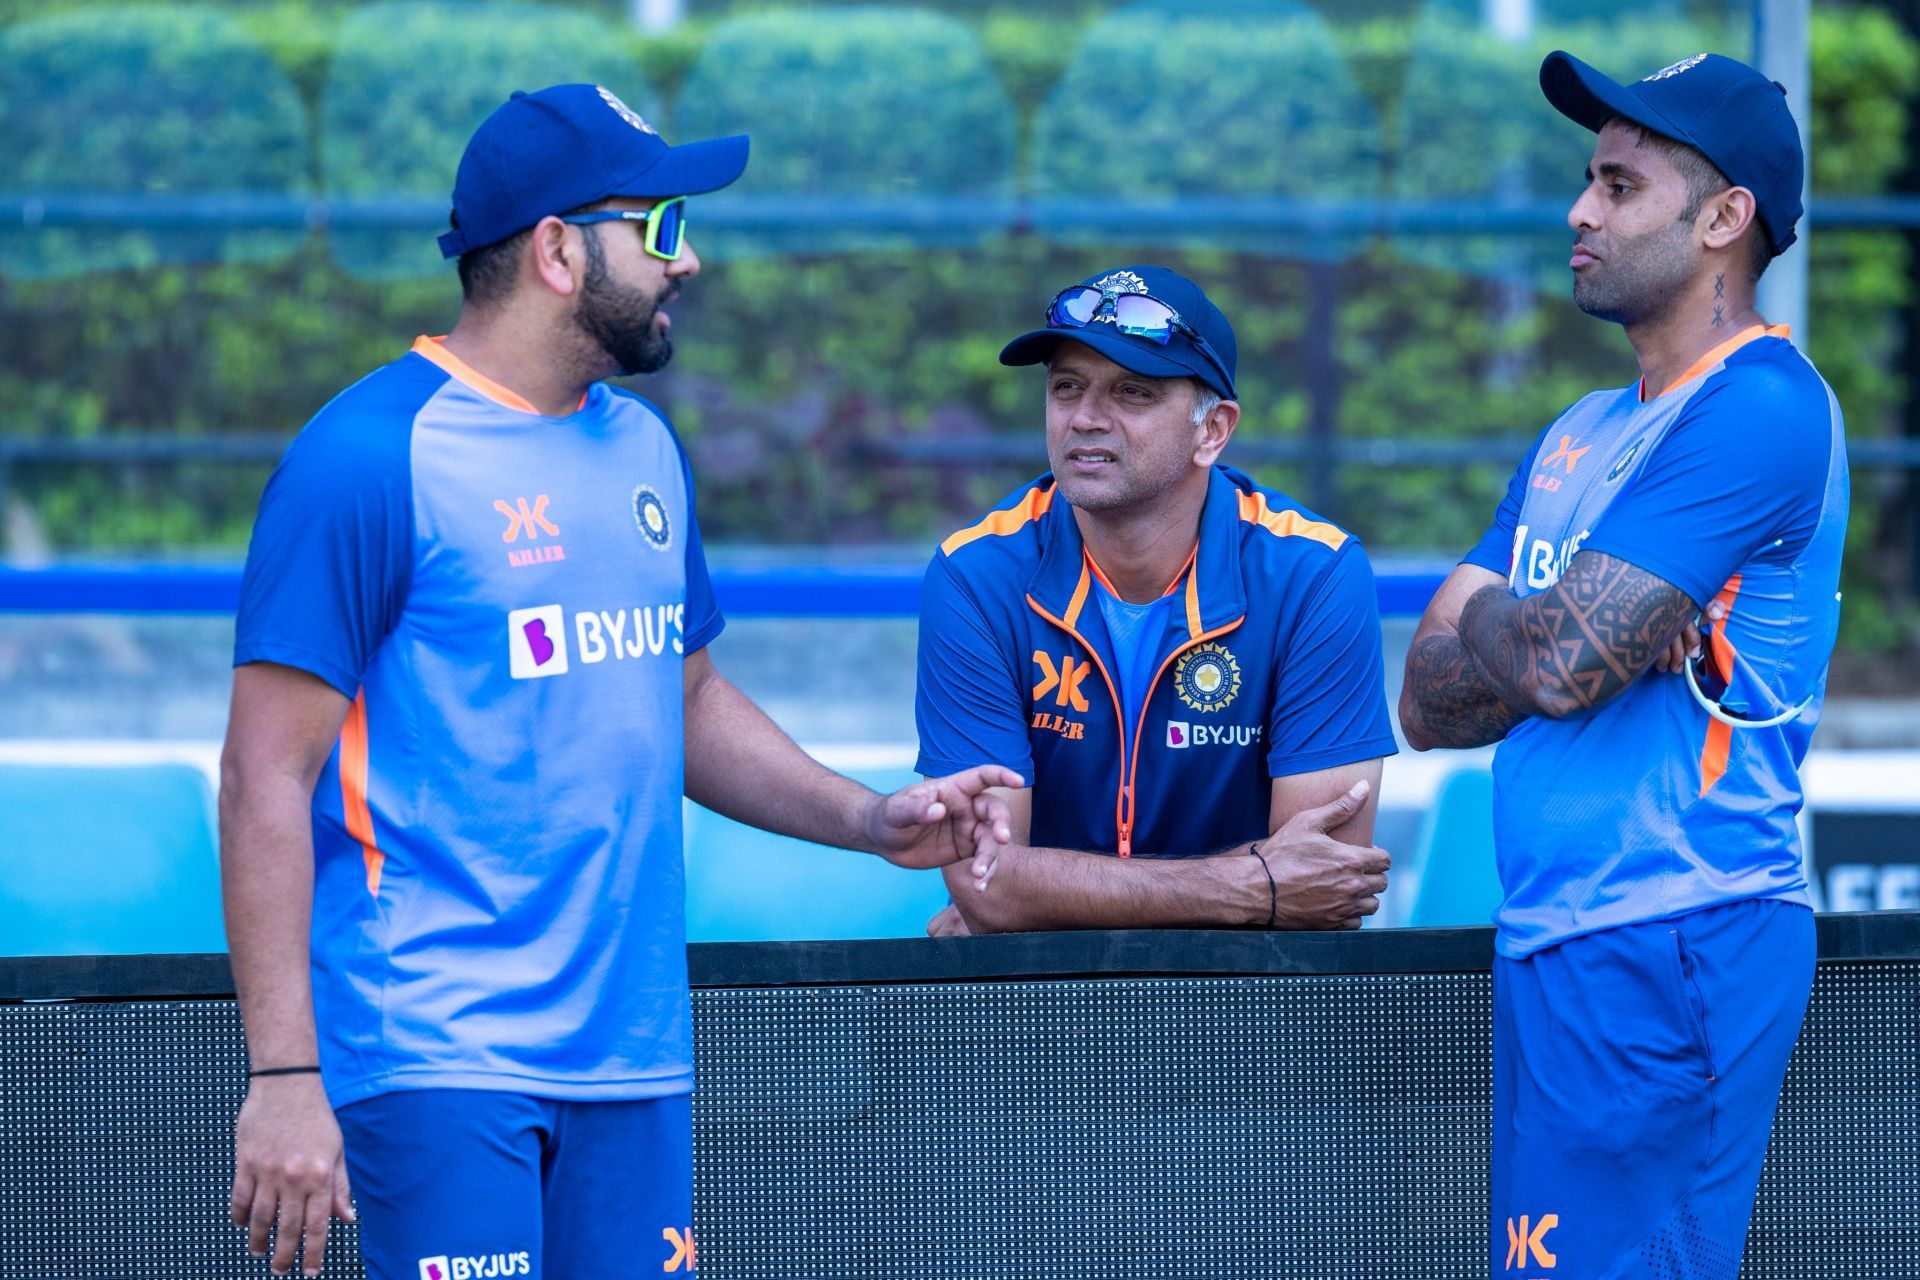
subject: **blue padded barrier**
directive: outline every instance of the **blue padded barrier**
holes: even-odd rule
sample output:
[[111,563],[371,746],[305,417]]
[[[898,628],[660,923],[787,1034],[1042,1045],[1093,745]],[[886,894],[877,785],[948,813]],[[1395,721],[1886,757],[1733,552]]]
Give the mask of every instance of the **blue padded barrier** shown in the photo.
[[1414,927],[1487,925],[1500,901],[1501,891],[1494,851],[1492,817],[1493,780],[1490,771],[1476,767],[1457,770],[1443,782],[1436,800],[1424,817],[1417,845],[1415,864],[1422,869],[1419,891],[1408,923]]
[[0,955],[80,955],[220,952],[226,947],[221,918],[213,794],[204,774],[190,764],[108,765],[0,764],[0,825],[8,850],[0,859]]
[[[826,940],[923,936],[927,921],[950,901],[940,872],[904,870],[875,856],[806,843],[736,823],[690,802],[684,804],[688,939],[693,942],[737,941]],[[891,792],[918,780],[919,775],[909,769],[855,771],[857,779],[878,791]]]

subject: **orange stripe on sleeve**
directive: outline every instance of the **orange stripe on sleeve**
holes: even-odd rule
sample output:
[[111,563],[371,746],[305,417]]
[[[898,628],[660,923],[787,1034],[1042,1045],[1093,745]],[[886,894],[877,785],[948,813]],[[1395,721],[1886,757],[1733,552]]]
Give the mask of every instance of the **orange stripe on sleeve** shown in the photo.
[[[1700,794],[1703,798],[1725,774],[1729,763],[1732,727],[1710,717],[1701,756],[1701,783]],[[1714,629],[1709,643],[1714,665],[1725,680],[1732,679],[1734,648],[1724,634],[1743,581],[1741,575],[1735,574],[1715,597],[1726,612]]]
[[1268,507],[1265,494],[1240,492],[1238,496],[1239,514],[1243,521],[1258,524],[1277,536],[1310,538],[1337,551],[1349,536],[1336,526],[1325,522],[1310,520],[1293,510],[1275,511]]
[[1050,508],[1056,487],[1049,484],[1046,488],[1031,490],[1022,501],[1012,507],[991,512],[979,523],[952,535],[942,543],[941,552],[949,555],[968,544],[986,536],[1004,536],[1015,532],[1045,515]]
[[341,733],[340,772],[345,820],[348,831],[362,846],[368,893],[377,896],[384,858],[376,843],[368,797],[369,755],[367,716],[364,688],[356,693]]

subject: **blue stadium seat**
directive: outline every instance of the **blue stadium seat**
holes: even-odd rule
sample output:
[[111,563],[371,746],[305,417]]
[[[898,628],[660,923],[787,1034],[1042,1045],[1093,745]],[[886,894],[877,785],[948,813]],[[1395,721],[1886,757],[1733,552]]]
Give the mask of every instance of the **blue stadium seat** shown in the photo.
[[753,159],[740,183],[706,200],[760,204],[802,221],[797,227],[733,232],[700,246],[703,254],[821,253],[897,246],[966,245],[1004,231],[1008,213],[992,208],[1013,195],[1017,125],[1012,104],[973,32],[955,18],[917,8],[810,8],[748,15],[717,26],[677,96],[673,127],[688,139],[745,132],[753,138]]
[[[459,160],[474,129],[515,90],[536,90],[556,83],[589,82],[604,85],[650,121],[659,115],[658,98],[623,51],[619,34],[596,16],[553,5],[410,2],[355,8],[341,26],[320,104],[323,175],[329,199],[413,197],[433,201],[444,213]],[[333,256],[343,270],[362,279],[384,280],[429,276],[446,270],[430,230],[333,227],[328,234]]]
[[[310,149],[306,111],[292,82],[232,18],[203,6],[157,5],[86,9],[23,21],[0,30],[0,179],[9,195],[40,199],[50,208],[76,198],[107,202],[99,222],[62,226],[51,212],[45,225],[0,226],[0,274],[20,278],[65,278],[89,272],[194,262],[264,262],[286,257],[305,239],[304,201],[309,192]],[[246,226],[256,202],[292,201],[280,211],[292,220],[275,227]],[[161,213],[193,214],[230,216],[235,223],[165,224]]]
[[[1103,17],[1088,29],[1064,74],[1035,117],[1031,190],[1038,199],[1035,220],[1055,238],[1074,243],[1216,247],[1311,258],[1342,257],[1353,248],[1353,237],[1209,227],[1209,213],[1234,204],[1262,200],[1318,201],[1378,197],[1381,183],[1381,132],[1376,110],[1355,82],[1322,15],[1295,0],[1181,0],[1177,3],[1143,4]],[[1087,222],[1116,199],[1165,202],[1172,221],[1108,227]],[[1085,204],[1084,212],[1047,207],[1051,201]]]
[[156,954],[222,952],[226,946],[221,919],[213,794],[202,771],[184,763],[126,766],[0,764],[0,807],[9,852],[0,861],[0,955]]
[[1416,927],[1488,925],[1500,900],[1501,892],[1494,851],[1492,819],[1492,774],[1486,769],[1475,767],[1459,769],[1446,778],[1421,827],[1415,863],[1422,868],[1419,890],[1408,924]]
[[[736,823],[687,801],[684,808],[689,941],[763,941],[923,936],[926,922],[949,902],[943,878],[938,872],[902,870],[875,856],[804,843]],[[919,779],[910,769],[865,771],[855,776],[877,790],[892,791]]]

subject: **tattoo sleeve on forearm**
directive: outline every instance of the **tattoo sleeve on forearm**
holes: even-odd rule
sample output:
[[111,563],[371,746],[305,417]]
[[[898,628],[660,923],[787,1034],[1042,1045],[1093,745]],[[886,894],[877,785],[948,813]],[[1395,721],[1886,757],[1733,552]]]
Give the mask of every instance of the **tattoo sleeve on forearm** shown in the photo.
[[1502,740],[1510,729],[1525,717],[1501,700],[1477,671],[1470,656],[1459,639],[1451,635],[1432,635],[1414,645],[1409,653],[1407,681],[1412,686],[1421,729],[1433,745],[1455,748],[1482,746]]
[[1676,586],[1627,562],[1596,551],[1580,552],[1554,587],[1517,601],[1501,587],[1475,593],[1461,613],[1459,633],[1475,669],[1505,704],[1556,718],[1595,708],[1614,698],[1645,669],[1700,607]]

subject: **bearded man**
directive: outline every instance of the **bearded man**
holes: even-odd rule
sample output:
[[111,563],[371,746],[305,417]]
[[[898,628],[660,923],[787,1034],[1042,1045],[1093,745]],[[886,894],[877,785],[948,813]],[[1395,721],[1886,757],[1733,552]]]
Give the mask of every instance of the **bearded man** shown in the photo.
[[232,1216],[275,1272],[320,1272],[330,1216],[358,1217],[365,1272],[375,1280],[447,1280],[456,1274],[586,1280],[609,1269],[692,1272],[691,1018],[685,949],[682,794],[745,823],[926,868],[965,861],[984,877],[1008,813],[990,789],[1019,781],[1007,769],[980,768],[882,796],[813,762],[715,668],[706,648],[723,626],[704,561],[687,458],[658,408],[600,379],[661,369],[671,354],[667,305],[701,265],[686,235],[686,196],[725,187],[745,168],[745,136],[671,147],[611,92],[591,84],[516,94],[480,125],[460,163],[443,255],[457,258],[465,299],[457,327],[359,381],[320,412],[289,449],[264,494],[245,574],[220,804],[226,921],[252,1070],[237,1124]]

